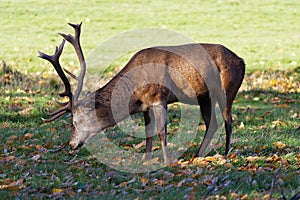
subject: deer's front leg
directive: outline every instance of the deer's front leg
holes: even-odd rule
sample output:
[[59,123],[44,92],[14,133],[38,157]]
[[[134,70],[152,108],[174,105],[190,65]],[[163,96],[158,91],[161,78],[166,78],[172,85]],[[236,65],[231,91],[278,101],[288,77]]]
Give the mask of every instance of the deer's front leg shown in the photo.
[[149,111],[144,112],[145,129],[146,137],[146,151],[143,157],[143,159],[144,159],[148,160],[152,158],[152,141],[154,134],[155,124],[155,120],[154,116],[153,111],[152,109],[147,110]]
[[153,107],[153,111],[156,123],[157,128],[157,132],[159,137],[162,148],[163,157],[165,165],[170,163],[167,150],[166,134],[167,132],[167,107],[166,103],[161,103],[163,104],[154,105]]

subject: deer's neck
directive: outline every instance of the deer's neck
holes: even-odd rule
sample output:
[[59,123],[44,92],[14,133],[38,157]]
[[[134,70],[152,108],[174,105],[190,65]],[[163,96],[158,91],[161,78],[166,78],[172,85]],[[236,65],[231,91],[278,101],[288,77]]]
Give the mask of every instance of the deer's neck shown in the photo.
[[118,81],[113,79],[113,80],[108,83],[107,85],[102,88],[99,89],[94,92],[95,103],[96,113],[98,120],[101,124],[103,130],[104,129],[113,126],[117,123],[121,121],[130,115],[136,113],[139,108],[136,107],[131,105],[132,103],[128,97],[128,96],[124,95],[124,90],[120,90],[116,88],[116,84],[114,84]]

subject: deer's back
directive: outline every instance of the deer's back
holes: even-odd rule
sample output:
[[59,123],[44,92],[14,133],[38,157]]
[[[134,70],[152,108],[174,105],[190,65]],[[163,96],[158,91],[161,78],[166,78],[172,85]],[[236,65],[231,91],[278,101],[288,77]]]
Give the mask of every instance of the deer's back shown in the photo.
[[[116,83],[123,77],[123,81],[119,89],[120,99],[128,93],[132,93],[131,103],[134,105],[139,101],[146,108],[156,101],[167,98],[168,103],[178,101],[178,98],[185,99],[202,98],[206,98],[208,95],[207,80],[213,85],[209,88],[218,87],[224,90],[229,100],[234,98],[242,82],[245,70],[245,65],[242,59],[224,46],[217,44],[188,44],[178,46],[163,46],[153,47],[142,50],[135,54],[127,64],[115,77],[112,81]],[[207,78],[211,73],[218,74]],[[115,83],[110,85],[115,87]]]
[[[182,82],[183,78],[186,80],[198,95],[207,93],[207,90],[205,82],[203,78],[209,70],[213,68],[217,69],[221,76],[221,81],[225,88],[229,85],[239,87],[244,75],[245,67],[243,60],[234,53],[222,45],[216,44],[185,44],[187,45],[173,46],[161,46],[145,49],[140,51],[130,60],[123,73],[138,66],[151,67],[150,73],[157,78],[165,79],[170,78],[182,91],[187,86]],[[167,73],[162,73],[164,70],[158,68],[163,68],[167,66],[174,70],[168,70],[169,78]]]

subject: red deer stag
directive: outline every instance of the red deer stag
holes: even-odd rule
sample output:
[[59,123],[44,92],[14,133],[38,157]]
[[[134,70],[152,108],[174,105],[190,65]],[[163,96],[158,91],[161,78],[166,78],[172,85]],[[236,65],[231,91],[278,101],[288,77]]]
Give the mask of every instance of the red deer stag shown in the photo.
[[[244,60],[222,45],[216,44],[188,44],[177,46],[163,46],[144,49],[135,54],[121,71],[106,84],[81,100],[78,100],[81,91],[86,70],[86,65],[80,42],[81,24],[68,24],[75,29],[75,36],[59,34],[64,38],[60,46],[56,48],[54,55],[49,55],[39,52],[39,57],[49,61],[53,66],[63,82],[66,90],[59,96],[69,98],[69,102],[63,103],[61,108],[47,115],[52,117],[43,121],[50,122],[71,111],[74,129],[69,144],[74,150],[84,144],[99,131],[112,126],[131,115],[140,112],[144,114],[146,138],[146,158],[151,158],[152,148],[152,138],[155,127],[161,143],[164,162],[169,163],[166,144],[167,104],[180,101],[184,103],[200,105],[200,110],[206,126],[206,132],[203,140],[195,156],[203,156],[205,150],[217,129],[216,115],[214,109],[217,101],[220,106],[221,112],[225,123],[226,137],[225,155],[230,151],[230,139],[232,131],[232,120],[231,113],[233,101],[243,81],[245,70]],[[73,45],[80,63],[81,71],[78,77],[61,67],[59,60],[66,40]],[[67,78],[64,71],[78,81],[77,88],[73,94],[68,78]]]

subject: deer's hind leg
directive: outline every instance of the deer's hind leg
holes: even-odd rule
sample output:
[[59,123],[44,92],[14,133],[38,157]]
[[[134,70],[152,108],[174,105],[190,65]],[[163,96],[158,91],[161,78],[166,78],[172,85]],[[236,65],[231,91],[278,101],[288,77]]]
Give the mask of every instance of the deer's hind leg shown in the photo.
[[215,103],[213,102],[211,102],[210,98],[205,98],[200,101],[199,100],[201,114],[204,120],[206,126],[206,130],[205,135],[202,142],[199,147],[198,151],[196,152],[195,157],[201,156],[205,156],[205,152],[213,137],[218,128],[217,123],[215,109]]

